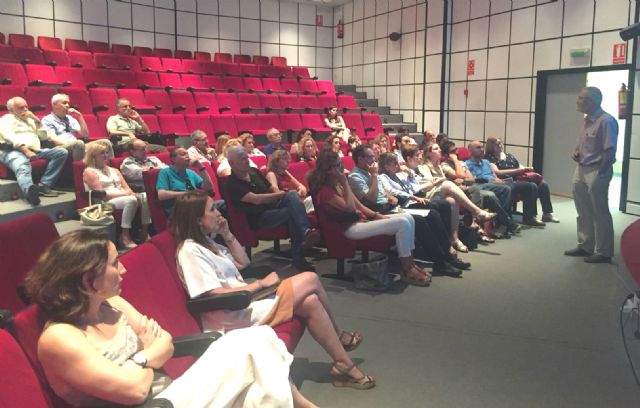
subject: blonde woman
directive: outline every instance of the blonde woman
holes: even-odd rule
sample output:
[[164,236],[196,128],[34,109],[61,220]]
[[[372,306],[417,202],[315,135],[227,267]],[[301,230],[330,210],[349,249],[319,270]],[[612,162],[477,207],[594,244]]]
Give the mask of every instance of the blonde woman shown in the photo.
[[129,249],[136,246],[131,237],[131,226],[139,207],[141,211],[142,225],[140,238],[145,242],[148,238],[148,226],[152,222],[145,192],[135,194],[131,189],[118,169],[108,166],[108,148],[102,144],[88,144],[85,148],[85,156],[83,161],[86,167],[83,173],[83,179],[85,191],[104,191],[106,195],[106,200],[116,208],[123,210],[121,224],[121,231],[120,241],[122,246]]
[[316,143],[312,136],[303,136],[297,144],[298,161],[310,162],[316,160],[318,153],[318,148]]
[[308,195],[307,188],[288,171],[289,163],[291,158],[289,152],[282,150],[278,150],[271,155],[268,164],[268,171],[265,178],[275,187],[276,191],[295,191],[303,202],[306,212],[309,213],[313,211],[313,203],[310,195]]

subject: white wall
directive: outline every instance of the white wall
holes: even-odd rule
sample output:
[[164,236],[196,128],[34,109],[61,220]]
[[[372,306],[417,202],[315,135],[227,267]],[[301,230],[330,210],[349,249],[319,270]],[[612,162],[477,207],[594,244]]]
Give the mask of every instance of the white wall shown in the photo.
[[[7,33],[20,33],[67,38],[104,41],[115,43],[174,49],[176,44],[178,49],[265,55],[286,57],[290,65],[305,65],[310,67],[310,71],[325,79],[331,79],[332,57],[332,27],[333,10],[329,7],[322,7],[276,0],[176,0],[178,11],[173,10],[174,0],[138,0],[130,1],[96,0],[0,0],[0,31]],[[316,15],[323,15],[324,27],[316,27]]]

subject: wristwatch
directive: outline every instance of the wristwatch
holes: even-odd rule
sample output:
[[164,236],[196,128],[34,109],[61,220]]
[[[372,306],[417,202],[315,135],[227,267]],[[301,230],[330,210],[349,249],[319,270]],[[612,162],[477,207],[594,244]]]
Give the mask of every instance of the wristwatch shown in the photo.
[[146,357],[143,353],[144,352],[138,352],[134,354],[129,358],[129,359],[144,369],[147,365],[148,361]]

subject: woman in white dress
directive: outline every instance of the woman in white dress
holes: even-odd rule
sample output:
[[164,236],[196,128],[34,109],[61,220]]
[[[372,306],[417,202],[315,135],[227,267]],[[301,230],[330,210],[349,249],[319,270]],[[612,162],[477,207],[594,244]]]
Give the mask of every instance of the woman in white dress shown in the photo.
[[327,114],[324,120],[325,126],[329,128],[346,143],[351,135],[351,131],[347,127],[344,121],[343,117],[338,114],[338,108],[335,106],[329,106],[327,109]]
[[[225,331],[257,325],[268,325],[272,327],[290,320],[294,315],[304,320],[311,335],[325,350],[334,361],[331,371],[334,386],[368,389],[376,385],[373,377],[363,374],[353,362],[347,353],[360,345],[362,338],[359,332],[340,331],[330,311],[328,297],[316,273],[303,272],[281,281],[276,273],[272,272],[264,278],[251,283],[245,283],[239,271],[251,264],[245,250],[232,233],[225,219],[216,209],[211,198],[200,192],[191,191],[177,199],[171,222],[171,226],[177,246],[177,259],[179,273],[191,298],[206,294],[220,294],[238,291],[250,291],[256,297],[269,293],[266,297],[252,301],[248,308],[240,310],[222,310],[201,314],[202,324],[205,330]],[[223,246],[210,239],[219,234],[227,245]]]
[[86,167],[83,173],[83,179],[85,191],[105,191],[107,202],[111,204],[117,209],[123,210],[121,224],[121,232],[120,241],[123,247],[130,249],[136,246],[131,237],[130,230],[138,208],[141,210],[141,240],[146,241],[148,237],[148,227],[151,222],[151,216],[147,202],[146,193],[134,193],[125,180],[119,170],[108,165],[108,150],[104,145],[91,143],[86,146],[84,161]]

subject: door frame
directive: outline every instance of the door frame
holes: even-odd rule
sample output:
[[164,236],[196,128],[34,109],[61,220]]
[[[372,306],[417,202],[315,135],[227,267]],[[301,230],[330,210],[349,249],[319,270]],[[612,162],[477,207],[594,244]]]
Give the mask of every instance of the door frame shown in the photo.
[[632,126],[633,98],[635,78],[635,71],[632,64],[620,64],[616,65],[611,65],[592,67],[585,67],[571,68],[556,70],[537,71],[535,114],[534,127],[532,163],[534,168],[543,175],[543,163],[545,131],[547,90],[548,78],[552,75],[557,75],[583,73],[620,70],[627,70],[629,74],[628,77],[627,88],[629,92],[629,96],[627,100],[627,121],[624,138],[622,171],[619,210],[626,213],[627,191],[627,187],[630,147],[630,141]]

